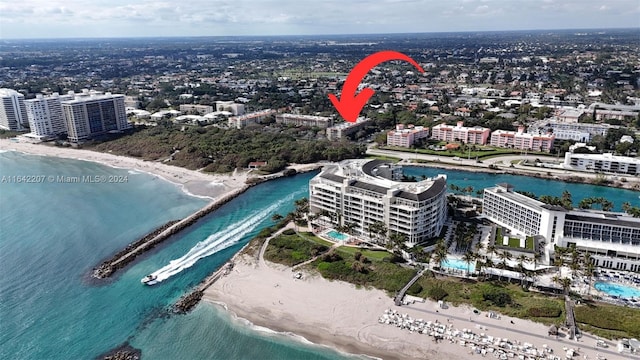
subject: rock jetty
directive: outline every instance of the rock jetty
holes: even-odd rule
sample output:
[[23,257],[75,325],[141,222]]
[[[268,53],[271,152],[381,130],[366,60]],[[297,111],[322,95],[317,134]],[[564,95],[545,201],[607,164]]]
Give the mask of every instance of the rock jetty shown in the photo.
[[102,360],[137,360],[141,359],[141,350],[134,348],[127,343],[126,343],[112,350],[105,354],[99,356],[95,359]]
[[109,278],[113,273],[129,264],[138,256],[151,249],[171,236],[196,222],[203,217],[214,211],[243,192],[251,186],[246,185],[220,198],[215,200],[196,212],[181,220],[170,222],[155,230],[136,242],[129,245],[123,250],[93,269],[92,277],[99,279]]

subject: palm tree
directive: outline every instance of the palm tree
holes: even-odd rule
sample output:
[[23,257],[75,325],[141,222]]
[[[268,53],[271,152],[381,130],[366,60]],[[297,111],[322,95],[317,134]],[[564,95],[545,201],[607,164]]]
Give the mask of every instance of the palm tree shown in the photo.
[[447,249],[443,241],[439,240],[436,245],[433,255],[433,259],[436,263],[438,267],[441,267],[442,262],[447,259]]
[[522,254],[517,257],[518,263],[518,271],[520,272],[521,276],[521,285],[523,285],[523,281],[525,276],[526,270],[524,267],[524,262],[528,261],[528,257],[526,255]]
[[584,254],[583,258],[584,268],[584,274],[587,276],[588,280],[588,285],[587,293],[589,296],[591,287],[591,281],[593,276],[595,272],[595,266],[591,260],[591,256],[589,252],[585,253]]
[[487,246],[487,254],[491,255],[492,258],[497,252],[497,250],[494,244],[491,244]]
[[532,261],[533,267],[534,272],[537,266],[538,261],[540,260],[542,255],[537,251],[535,251],[532,258],[530,259],[531,263]]
[[564,265],[564,254],[569,250],[566,248],[560,247],[556,245],[555,247],[554,266],[558,266],[558,276],[560,276],[561,267]]
[[471,251],[467,251],[463,256],[462,258],[465,262],[467,265],[467,276],[469,276],[469,271],[470,273],[469,266],[470,268],[470,263],[475,260],[475,256]]
[[506,251],[499,252],[498,255],[499,258],[502,262],[503,269],[506,269],[506,261],[512,259],[512,257],[511,253],[505,250]]
[[281,214],[277,213],[273,214],[271,218],[274,222],[278,222],[284,218]]

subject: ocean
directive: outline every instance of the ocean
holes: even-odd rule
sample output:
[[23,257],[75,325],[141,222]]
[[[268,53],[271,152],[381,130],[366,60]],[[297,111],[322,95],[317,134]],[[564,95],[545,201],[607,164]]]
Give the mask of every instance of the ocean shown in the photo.
[[[182,218],[204,205],[206,200],[189,196],[174,185],[151,175],[123,169],[115,169],[90,162],[26,155],[14,152],[0,153],[0,176],[41,175],[57,177],[108,176],[127,177],[125,183],[64,183],[56,181],[37,183],[0,182],[0,359],[91,359],[125,342],[142,350],[143,359],[337,359],[355,358],[330,349],[306,343],[291,336],[253,327],[217,306],[202,302],[188,315],[175,315],[170,312],[170,306],[187,291],[223,264],[261,229],[272,224],[271,215],[277,212],[283,215],[292,210],[294,200],[308,195],[308,181],[315,173],[302,174],[257,185],[138,259],[103,285],[93,285],[88,276],[93,267],[128,244],[169,220]],[[520,189],[542,194],[560,195],[564,189],[570,189],[575,203],[586,196],[606,196],[619,208],[623,200],[639,205],[638,192],[590,185],[572,184],[518,176],[488,174],[425,168],[407,168],[410,175],[448,174],[450,183],[478,188],[501,182],[510,182]],[[160,272],[162,282],[152,287],[142,286],[140,279],[151,272]]]
[[[314,174],[304,174],[259,185],[253,188],[137,260],[103,285],[92,284],[88,276],[93,267],[128,244],[168,221],[184,217],[204,205],[206,200],[189,196],[174,185],[151,175],[123,169],[115,169],[90,162],[26,155],[14,152],[0,153],[0,180],[5,176],[5,182],[0,184],[0,330],[0,359],[91,359],[127,341],[133,346],[142,350],[144,359],[340,359],[351,358],[325,347],[307,344],[288,336],[258,330],[232,317],[219,307],[203,302],[187,315],[170,314],[170,307],[178,298],[223,264],[261,229],[272,224],[271,215],[276,212],[285,214],[293,209],[293,200],[307,195],[308,181]],[[35,175],[74,177],[79,176],[127,176],[127,183],[61,183],[56,181],[39,183],[10,183],[6,176]],[[182,258],[181,269],[154,287],[143,286],[139,279]]]

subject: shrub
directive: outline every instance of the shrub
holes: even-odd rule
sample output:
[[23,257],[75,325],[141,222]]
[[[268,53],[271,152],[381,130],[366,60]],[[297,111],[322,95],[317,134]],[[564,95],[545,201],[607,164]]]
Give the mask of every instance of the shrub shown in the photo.
[[438,301],[443,299],[448,295],[447,291],[443,288],[441,284],[439,284],[434,286],[429,289],[428,294],[429,298],[434,299],[432,300]]
[[354,258],[356,261],[360,261],[362,257],[362,253],[358,251],[354,253]]
[[528,309],[527,314],[528,316],[533,317],[549,317],[553,318],[561,316],[562,310],[556,307],[552,307],[546,306],[548,307],[533,307]]
[[287,229],[282,233],[285,235],[295,235],[295,231],[292,229]]
[[423,288],[420,284],[416,282],[407,290],[407,293],[411,295],[417,295],[422,292]]
[[394,255],[388,256],[383,258],[383,261],[393,263],[402,263],[406,262],[406,260],[400,256],[396,254],[392,254]]
[[482,292],[483,300],[488,301],[499,307],[503,307],[511,303],[511,297],[507,291],[503,289],[496,287],[486,287]]
[[329,263],[338,261],[342,260],[342,257],[338,254],[334,252],[335,253],[328,253],[322,256],[322,260],[323,262],[327,262]]

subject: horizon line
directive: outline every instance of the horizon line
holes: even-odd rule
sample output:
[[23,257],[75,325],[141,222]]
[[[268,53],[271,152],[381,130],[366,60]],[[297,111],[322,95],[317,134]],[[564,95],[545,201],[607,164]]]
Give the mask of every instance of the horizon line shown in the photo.
[[119,36],[91,37],[53,37],[49,38],[41,37],[12,38],[0,39],[0,43],[8,41],[30,41],[45,40],[49,41],[56,40],[93,40],[116,39],[157,39],[190,38],[257,38],[280,37],[320,37],[343,36],[360,36],[393,35],[412,34],[410,35],[427,34],[458,34],[481,33],[511,33],[522,32],[581,31],[596,31],[625,30],[640,31],[640,26],[636,27],[618,27],[596,28],[562,28],[530,29],[494,30],[435,31],[413,32],[392,32],[370,33],[350,33],[320,34],[284,34],[262,35],[177,35]]

